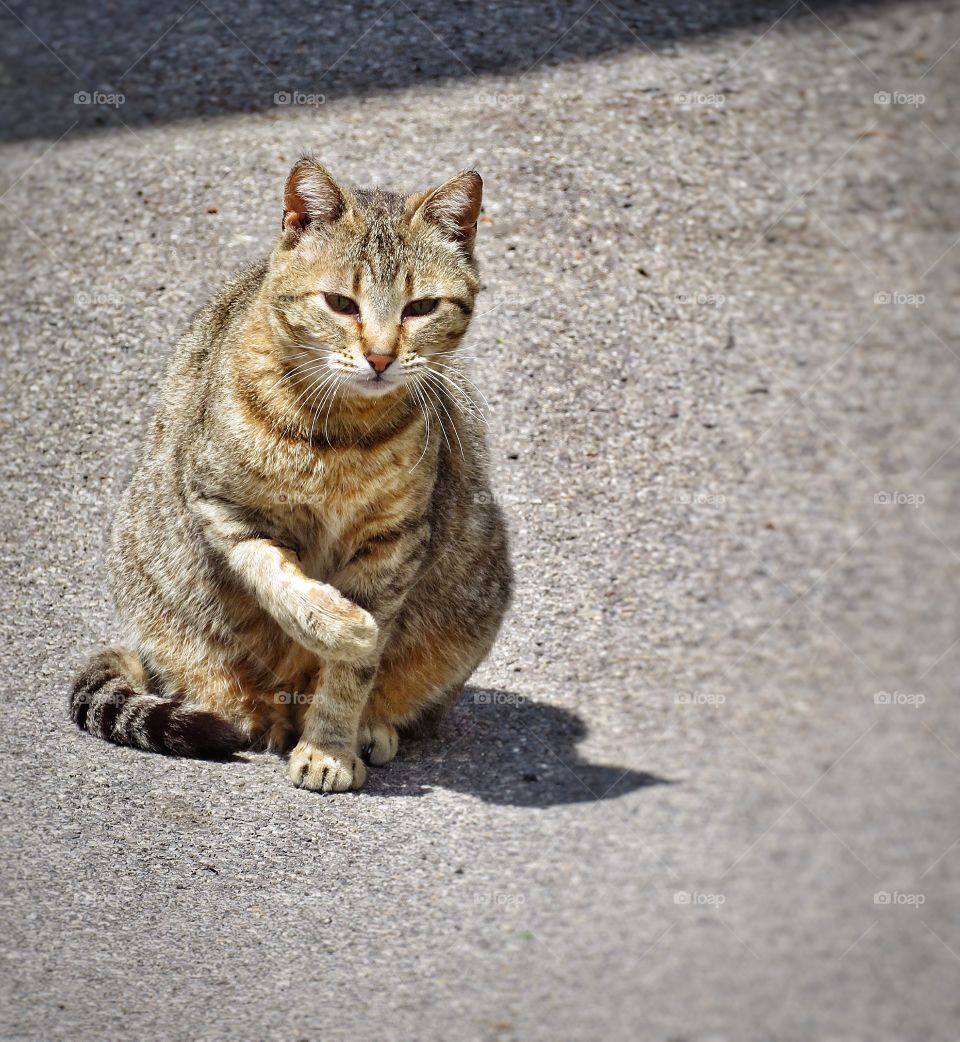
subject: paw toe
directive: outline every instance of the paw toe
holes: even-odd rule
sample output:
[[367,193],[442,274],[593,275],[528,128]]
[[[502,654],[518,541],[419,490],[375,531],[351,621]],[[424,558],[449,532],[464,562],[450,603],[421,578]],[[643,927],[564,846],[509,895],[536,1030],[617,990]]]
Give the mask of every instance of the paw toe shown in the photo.
[[289,779],[299,787],[320,792],[341,792],[360,788],[366,780],[366,767],[356,755],[346,750],[329,750],[301,743],[291,753],[288,771]]
[[399,740],[397,731],[392,725],[383,723],[368,723],[361,725],[359,743],[363,759],[375,766],[381,766],[391,761],[395,756],[398,750]]

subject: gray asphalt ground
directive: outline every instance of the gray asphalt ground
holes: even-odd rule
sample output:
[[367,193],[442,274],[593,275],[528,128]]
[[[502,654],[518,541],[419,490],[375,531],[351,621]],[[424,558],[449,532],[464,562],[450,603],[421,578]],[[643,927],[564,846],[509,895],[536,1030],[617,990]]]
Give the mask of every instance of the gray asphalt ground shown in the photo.
[[[3,236],[2,484],[3,1040],[659,1040],[663,1042],[956,1039],[960,1020],[960,819],[957,815],[960,516],[957,95],[960,22],[956,5],[644,5],[337,6],[303,13],[209,2],[182,9],[0,7],[6,65],[0,214]],[[468,166],[483,172],[487,195],[478,244],[486,284],[470,338],[475,378],[488,397],[494,480],[511,524],[519,590],[501,638],[438,741],[408,747],[359,794],[324,798],[291,788],[276,757],[247,754],[227,764],[181,762],[108,746],[74,730],[64,711],[69,676],[91,649],[119,635],[105,586],[105,537],[177,334],[224,276],[270,247],[287,167],[308,146],[344,179],[422,188]],[[73,91],[126,92],[123,105],[73,105]],[[274,104],[275,92],[324,93],[323,103]]]

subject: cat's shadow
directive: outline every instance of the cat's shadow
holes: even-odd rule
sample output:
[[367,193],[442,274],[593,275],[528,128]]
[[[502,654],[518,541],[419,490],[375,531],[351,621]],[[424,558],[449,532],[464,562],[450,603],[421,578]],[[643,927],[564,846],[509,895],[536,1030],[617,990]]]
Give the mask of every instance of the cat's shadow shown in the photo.
[[582,759],[576,747],[588,731],[582,718],[570,710],[531,700],[503,690],[467,687],[436,736],[403,740],[398,758],[385,768],[372,768],[363,792],[377,796],[421,796],[436,788],[465,792],[489,803],[528,807],[542,807],[615,798],[639,789],[670,782],[656,775],[611,764],[593,764]]

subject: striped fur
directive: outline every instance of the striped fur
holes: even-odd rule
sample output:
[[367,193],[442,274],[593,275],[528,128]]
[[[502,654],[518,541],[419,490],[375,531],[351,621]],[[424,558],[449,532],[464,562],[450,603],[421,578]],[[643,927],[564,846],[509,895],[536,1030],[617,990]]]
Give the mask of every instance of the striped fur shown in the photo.
[[[210,755],[245,743],[290,754],[289,776],[298,786],[325,791],[360,787],[367,773],[361,756],[378,766],[397,753],[398,733],[439,718],[493,644],[510,596],[511,579],[505,528],[488,481],[483,428],[473,388],[455,351],[468,326],[479,284],[473,248],[480,202],[480,178],[470,171],[420,195],[343,188],[318,164],[307,158],[296,164],[285,187],[281,236],[269,258],[238,275],[198,314],[176,352],[139,467],[120,504],[113,530],[111,561],[116,606],[134,637],[135,652],[114,649],[98,654],[77,681],[71,709],[79,726],[110,740],[165,752]],[[431,301],[423,314],[408,311],[413,300]],[[356,303],[350,314],[330,303],[345,298]]]
[[204,758],[224,758],[237,751],[245,744],[243,735],[217,714],[189,707],[173,700],[149,694],[144,685],[143,668],[129,649],[110,647],[95,655],[76,679],[70,698],[71,717],[78,726],[105,740],[153,752]]

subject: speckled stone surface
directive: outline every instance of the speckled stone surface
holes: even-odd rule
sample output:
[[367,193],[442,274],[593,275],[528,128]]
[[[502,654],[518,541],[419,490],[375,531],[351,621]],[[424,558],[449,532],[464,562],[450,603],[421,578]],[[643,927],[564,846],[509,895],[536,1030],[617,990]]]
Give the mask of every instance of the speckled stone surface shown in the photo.
[[[231,5],[211,0],[165,11],[138,1],[101,10],[33,2],[0,8],[5,83],[0,132],[2,545],[3,880],[3,1040],[571,1040],[779,1042],[954,1039],[960,1021],[956,698],[960,553],[960,351],[954,318],[958,261],[957,5],[608,3]],[[474,377],[488,398],[494,480],[511,523],[519,589],[500,641],[437,742],[407,748],[359,794],[325,798],[291,788],[277,758],[249,755],[224,764],[173,761],[102,744],[74,730],[64,711],[69,676],[89,650],[119,634],[104,583],[106,533],[178,332],[227,273],[267,251],[278,224],[283,176],[306,147],[344,179],[422,188],[468,166],[482,171],[487,192],[478,245],[485,287],[469,339]]]

